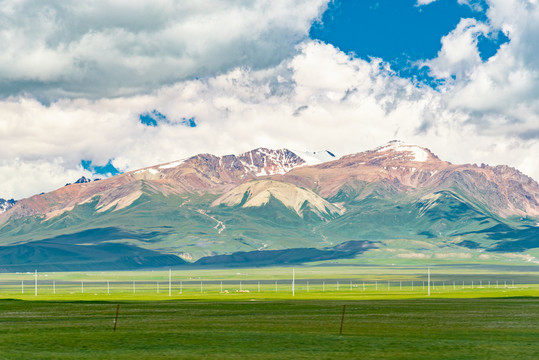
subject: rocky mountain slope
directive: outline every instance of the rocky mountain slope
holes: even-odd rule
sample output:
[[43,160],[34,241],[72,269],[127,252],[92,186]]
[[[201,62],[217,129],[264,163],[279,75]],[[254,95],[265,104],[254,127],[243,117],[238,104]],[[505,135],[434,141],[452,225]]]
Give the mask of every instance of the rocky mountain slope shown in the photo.
[[309,188],[316,188],[319,195],[327,199],[336,199],[343,198],[360,200],[373,195],[388,197],[404,193],[418,197],[438,191],[448,190],[463,194],[479,206],[483,205],[491,212],[503,217],[516,216],[524,216],[535,217],[539,216],[539,186],[536,181],[513,168],[506,166],[468,165],[455,165],[441,160],[427,149],[398,142],[393,142],[371,151],[345,156],[338,160],[311,167],[299,168],[289,172],[281,179]]
[[[22,200],[11,211],[8,216],[0,217],[0,225],[8,220],[40,215],[50,219],[72,209],[77,205],[86,203],[97,197],[99,198],[96,210],[102,212],[112,209],[117,210],[127,207],[142,195],[145,186],[165,195],[175,194],[207,192],[213,194],[223,193],[244,182],[255,179],[260,176],[283,174],[295,167],[306,165],[307,161],[287,149],[275,150],[260,148],[238,155],[228,155],[220,157],[209,154],[200,154],[187,159],[159,165],[130,172],[95,182],[81,180],[52,192],[38,195]],[[310,163],[317,163],[316,154],[311,153]]]
[[289,257],[279,252],[279,261],[299,262],[296,249],[317,249],[321,251],[334,251],[335,247],[361,243],[361,247],[344,256],[412,259],[443,257],[485,259],[515,258],[533,261],[538,257],[539,184],[516,169],[505,166],[457,165],[441,160],[428,149],[395,141],[373,150],[336,158],[331,152],[310,153],[259,148],[239,155],[216,156],[209,154],[200,154],[187,159],[145,168],[98,181],[74,183],[52,192],[20,200],[0,216],[0,263],[5,269],[20,269],[29,253],[50,254],[39,257],[40,264],[53,268],[82,259],[87,268],[103,263],[103,247],[112,244],[130,245],[129,258],[136,257],[136,249],[140,249],[144,262],[125,261],[124,267],[180,265],[185,260],[208,264],[234,259],[233,254],[241,251],[243,262],[264,258],[264,264],[271,264],[271,257],[258,255],[262,251],[290,251]]
[[298,187],[289,183],[270,180],[258,180],[245,183],[224,194],[212,203],[212,207],[225,205],[230,207],[241,206],[242,208],[266,206],[272,198],[278,201],[301,217],[303,217],[307,211],[314,213],[322,219],[330,218],[343,213],[344,209],[334,204],[328,202],[312,191]]

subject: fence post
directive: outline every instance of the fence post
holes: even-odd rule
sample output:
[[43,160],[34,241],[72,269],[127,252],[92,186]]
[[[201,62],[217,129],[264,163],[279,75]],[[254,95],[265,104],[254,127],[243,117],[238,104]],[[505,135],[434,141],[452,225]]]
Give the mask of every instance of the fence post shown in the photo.
[[341,320],[340,331],[340,335],[342,335],[343,325],[345,313],[346,305],[343,305],[343,308]]
[[113,331],[115,332],[116,330],[118,317],[119,311],[119,305],[120,307],[119,303],[117,306],[115,318],[114,322],[114,326]]

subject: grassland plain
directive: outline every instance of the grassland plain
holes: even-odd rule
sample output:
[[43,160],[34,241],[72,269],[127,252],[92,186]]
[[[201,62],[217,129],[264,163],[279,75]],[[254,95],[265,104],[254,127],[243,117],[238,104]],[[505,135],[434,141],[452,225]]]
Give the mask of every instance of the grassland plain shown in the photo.
[[[78,272],[37,273],[37,298],[35,294],[36,273],[0,273],[0,297],[36,300],[158,300],[172,298],[187,299],[241,300],[248,296],[261,300],[287,300],[292,292],[292,278],[294,273],[294,298],[319,299],[332,298],[357,299],[421,298],[428,295],[428,267],[418,266],[306,266],[294,269],[289,267],[219,269],[166,270],[156,271]],[[433,296],[449,298],[470,297],[494,297],[539,296],[539,275],[537,266],[517,266],[449,264],[430,266],[431,292]]]
[[[539,279],[536,266],[507,267],[498,265],[477,267],[464,264],[439,264],[431,267],[431,296],[428,296],[426,266],[358,266],[301,267],[294,270],[294,293],[292,297],[292,268],[217,269],[171,270],[170,297],[167,271],[38,273],[38,296],[35,295],[35,273],[0,274],[0,359],[312,359],[361,358],[396,359],[539,359]],[[117,304],[120,308],[117,331],[112,331]],[[344,304],[346,309],[342,336],[339,331]]]
[[[539,302],[536,298],[420,299],[366,300],[317,300],[315,295],[312,300],[250,301],[173,300],[169,301],[121,301],[117,330],[113,333],[113,323],[117,302],[91,301],[38,301],[0,300],[0,359],[293,359],[375,359],[536,359],[539,354],[538,336]],[[339,331],[343,305],[347,305],[342,336]]]

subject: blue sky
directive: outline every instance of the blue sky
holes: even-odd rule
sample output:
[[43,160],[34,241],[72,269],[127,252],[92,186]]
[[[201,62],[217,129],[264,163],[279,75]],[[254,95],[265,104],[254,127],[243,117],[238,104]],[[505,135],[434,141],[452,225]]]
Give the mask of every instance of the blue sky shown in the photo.
[[402,0],[392,1],[374,0],[348,1],[333,1],[324,13],[320,22],[314,23],[310,31],[309,36],[337,46],[344,52],[353,52],[362,58],[375,57],[383,58],[387,62],[400,64],[408,60],[415,61],[421,59],[427,59],[435,57],[440,48],[440,38],[454,29],[461,19],[473,17],[479,20],[485,20],[484,11],[474,11],[469,6],[459,4],[453,0],[440,0],[426,6],[417,6],[417,2],[413,0]]
[[[486,12],[488,7],[483,3],[481,8],[476,9],[466,4],[460,4],[454,0],[439,0],[426,6],[418,6],[415,0],[386,1],[376,0],[348,1],[344,0],[331,2],[319,22],[314,23],[308,35],[313,39],[317,39],[333,45],[345,52],[367,59],[374,57],[381,58],[402,76],[416,78],[431,85],[436,86],[425,70],[420,68],[417,61],[434,58],[440,49],[440,39],[454,29],[462,18],[473,18],[479,21],[487,21]],[[485,61],[496,53],[500,45],[509,40],[501,31],[493,33],[490,37],[480,36],[478,43],[481,58]]]
[[364,0],[360,1],[296,0],[210,0],[202,2],[161,0],[128,2],[118,0],[86,2],[85,6],[73,6],[74,2],[51,0],[0,0],[0,166],[0,198],[20,198],[57,188],[82,176],[101,177],[184,158],[199,153],[230,154],[261,147],[314,151],[326,149],[340,155],[369,150],[395,138],[429,148],[441,158],[456,163],[508,164],[539,180],[539,86],[539,3],[535,0]]

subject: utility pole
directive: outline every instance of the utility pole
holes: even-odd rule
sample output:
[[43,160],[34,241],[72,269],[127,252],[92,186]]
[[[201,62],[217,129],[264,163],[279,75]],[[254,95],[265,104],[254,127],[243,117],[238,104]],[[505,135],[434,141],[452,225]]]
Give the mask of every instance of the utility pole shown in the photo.
[[293,267],[293,271],[292,286],[292,294],[294,298],[295,295],[295,270]]
[[428,269],[428,296],[430,296],[430,266]]

